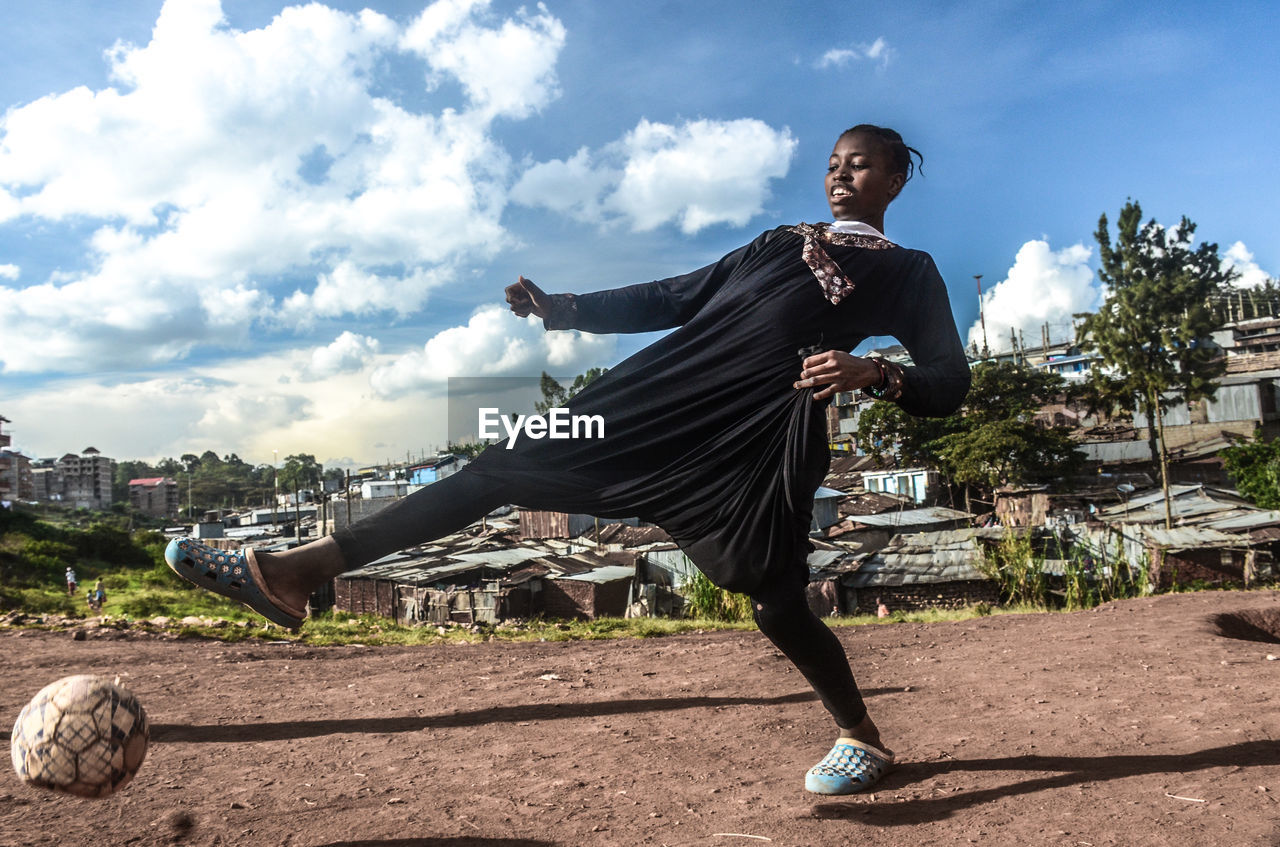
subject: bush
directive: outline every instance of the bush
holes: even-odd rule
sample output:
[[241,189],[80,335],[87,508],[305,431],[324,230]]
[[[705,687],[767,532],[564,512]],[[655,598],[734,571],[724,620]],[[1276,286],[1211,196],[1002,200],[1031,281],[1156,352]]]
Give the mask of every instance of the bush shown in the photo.
[[135,619],[146,619],[162,615],[173,616],[173,607],[170,599],[159,593],[146,593],[133,593],[121,601],[116,607],[121,615]]
[[735,622],[744,622],[752,619],[750,600],[746,595],[730,592],[718,587],[700,571],[694,570],[692,575],[681,584],[681,592],[687,600],[686,613],[690,618],[701,618],[714,621]]
[[149,565],[153,560],[152,556],[132,539],[126,530],[103,523],[93,523],[87,529],[73,533],[77,549],[82,557],[127,566]]
[[47,540],[37,540],[33,539],[27,541],[22,548],[22,554],[29,558],[40,557],[46,557],[58,562],[63,563],[63,567],[74,565],[77,559],[77,552],[74,546],[62,542]]
[[30,614],[54,614],[75,617],[82,616],[84,609],[84,600],[82,596],[74,597],[61,593],[48,591],[37,588],[0,588],[0,608],[9,609],[17,609]]
[[1043,557],[1035,553],[1030,532],[1017,532],[1009,531],[995,546],[984,549],[981,568],[985,576],[998,583],[1003,603],[1027,604],[1040,608],[1045,607],[1047,598],[1047,576],[1043,568]]

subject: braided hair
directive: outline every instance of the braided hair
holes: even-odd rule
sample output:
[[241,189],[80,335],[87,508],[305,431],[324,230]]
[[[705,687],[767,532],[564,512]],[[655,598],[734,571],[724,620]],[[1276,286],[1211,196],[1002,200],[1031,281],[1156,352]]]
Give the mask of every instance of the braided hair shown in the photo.
[[923,155],[916,149],[905,144],[900,134],[893,129],[867,124],[859,124],[843,132],[840,137],[856,134],[863,134],[876,138],[892,159],[896,173],[904,174],[904,184],[910,180],[916,169],[916,161],[912,159],[913,154],[918,161],[922,173]]

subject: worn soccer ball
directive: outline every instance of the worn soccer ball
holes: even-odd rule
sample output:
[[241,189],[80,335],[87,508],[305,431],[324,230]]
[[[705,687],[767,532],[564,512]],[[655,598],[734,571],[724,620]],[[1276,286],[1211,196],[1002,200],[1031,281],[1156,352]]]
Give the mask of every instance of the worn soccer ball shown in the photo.
[[149,739],[148,723],[144,709],[132,693],[104,676],[77,675],[63,678],[43,688],[21,712],[13,729],[11,741],[12,762],[19,777],[28,784],[85,797],[104,797],[122,788],[133,778],[144,759]]

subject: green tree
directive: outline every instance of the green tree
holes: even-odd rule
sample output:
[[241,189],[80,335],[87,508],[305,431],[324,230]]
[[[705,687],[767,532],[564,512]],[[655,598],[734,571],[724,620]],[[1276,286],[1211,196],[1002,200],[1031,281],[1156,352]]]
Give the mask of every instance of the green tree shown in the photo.
[[535,403],[535,409],[538,414],[545,415],[553,408],[563,407],[566,403],[593,381],[600,376],[607,372],[607,368],[592,368],[576,376],[567,390],[554,378],[544,371],[541,375],[540,386],[544,399]]
[[964,406],[957,413],[942,419],[914,418],[890,403],[877,403],[859,417],[857,439],[867,453],[881,457],[891,452],[902,466],[925,466],[940,471],[949,481],[964,486],[967,501],[972,487],[988,492],[1001,485],[1050,481],[1078,470],[1082,458],[1065,427],[1044,425],[1034,419],[1038,410],[1064,393],[1065,383],[1059,375],[1013,363],[988,360],[973,365],[972,384]]
[[185,471],[185,469],[181,462],[170,457],[163,459],[155,466],[160,475],[172,478]]
[[313,488],[319,485],[323,477],[323,466],[318,463],[313,454],[294,454],[286,457],[282,468],[280,472],[281,480],[286,482],[295,491],[295,504],[300,491],[305,488]]
[[941,463],[933,444],[938,438],[959,430],[962,424],[958,415],[941,418],[927,418],[910,416],[894,403],[877,401],[861,413],[858,418],[856,440],[865,453],[880,461],[892,458],[902,467],[919,466],[941,469]]
[[1256,432],[1254,440],[1230,446],[1220,452],[1226,470],[1241,494],[1260,507],[1266,509],[1280,509],[1280,439],[1262,441]]
[[563,407],[568,399],[566,389],[554,378],[544,371],[541,375],[540,382],[540,389],[544,399],[535,403],[535,409],[538,414],[545,415],[553,408]]
[[1041,408],[1065,394],[1065,380],[1057,374],[1014,363],[989,360],[974,365],[972,387],[960,414],[959,425],[929,444],[944,470],[954,482],[990,491],[1002,485],[1046,482],[1076,472],[1083,458],[1065,426],[1046,426],[1034,418]]
[[487,446],[489,442],[464,441],[459,443],[449,442],[446,446],[444,451],[456,455],[474,458],[480,454]]
[[1233,270],[1223,268],[1216,244],[1191,245],[1196,225],[1184,216],[1178,226],[1167,230],[1153,219],[1141,225],[1142,212],[1138,202],[1128,201],[1117,219],[1117,239],[1113,245],[1106,215],[1102,215],[1095,235],[1100,251],[1099,277],[1107,291],[1107,298],[1097,313],[1081,316],[1077,340],[1081,350],[1096,352],[1107,373],[1098,373],[1091,382],[1095,394],[1113,406],[1131,413],[1141,410],[1148,418],[1152,458],[1160,465],[1166,501],[1166,525],[1172,525],[1168,507],[1168,472],[1163,417],[1170,404],[1179,399],[1189,402],[1212,398],[1226,364],[1211,341],[1211,335],[1222,323],[1210,304],[1236,274]]

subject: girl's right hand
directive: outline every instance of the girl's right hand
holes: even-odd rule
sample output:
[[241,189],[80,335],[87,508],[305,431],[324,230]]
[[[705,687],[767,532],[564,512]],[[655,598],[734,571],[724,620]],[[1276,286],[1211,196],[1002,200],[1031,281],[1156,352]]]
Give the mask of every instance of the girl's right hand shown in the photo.
[[519,317],[526,317],[532,314],[536,317],[543,318],[547,316],[550,306],[550,299],[548,295],[531,281],[519,275],[517,283],[506,287],[505,292],[506,300],[510,305],[511,310]]

